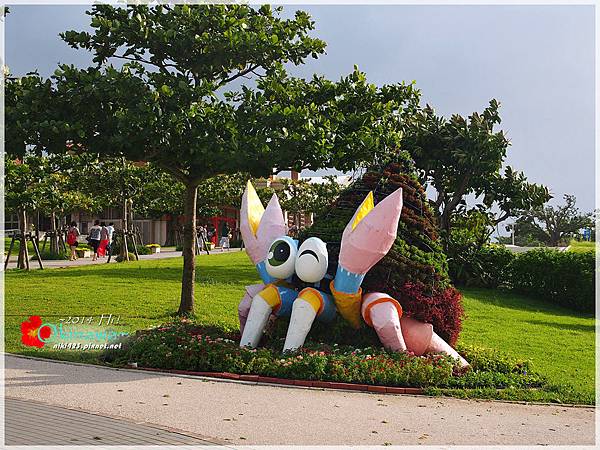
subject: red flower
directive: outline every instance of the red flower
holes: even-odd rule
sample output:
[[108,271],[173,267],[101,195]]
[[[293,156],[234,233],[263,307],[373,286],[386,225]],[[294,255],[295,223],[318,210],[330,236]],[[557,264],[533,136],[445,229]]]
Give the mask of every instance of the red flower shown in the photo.
[[21,340],[23,344],[27,346],[31,346],[39,348],[43,347],[46,344],[39,339],[38,332],[42,338],[45,339],[49,338],[51,334],[51,329],[47,326],[41,329],[41,333],[39,330],[42,325],[42,319],[38,316],[30,316],[28,320],[21,323],[21,329],[22,335]]

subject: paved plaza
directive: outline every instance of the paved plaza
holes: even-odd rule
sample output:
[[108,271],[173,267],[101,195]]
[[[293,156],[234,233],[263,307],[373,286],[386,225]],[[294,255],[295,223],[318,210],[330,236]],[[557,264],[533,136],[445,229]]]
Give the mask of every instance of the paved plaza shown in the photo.
[[63,408],[33,401],[11,398],[5,398],[5,439],[6,445],[156,445],[191,445],[198,446],[215,445],[216,443],[187,434],[154,426],[99,415],[87,412]]
[[[48,434],[54,439],[65,439],[59,431],[47,434],[52,425],[35,427],[26,412],[32,409],[42,410],[40,403],[60,410],[63,415],[83,416],[93,425],[82,438],[93,440],[101,429],[105,438],[111,442],[124,432],[129,444],[132,439],[183,442],[187,439],[198,439],[199,443],[223,443],[233,445],[385,445],[426,444],[449,445],[594,445],[594,408],[556,405],[535,405],[402,395],[390,395],[265,385],[247,382],[221,381],[198,377],[181,376],[50,361],[6,355],[7,426],[9,430],[29,429],[28,438],[40,443]],[[44,416],[38,415],[36,420],[45,421]],[[179,430],[175,434],[164,430]],[[79,410],[65,412],[64,408]]]

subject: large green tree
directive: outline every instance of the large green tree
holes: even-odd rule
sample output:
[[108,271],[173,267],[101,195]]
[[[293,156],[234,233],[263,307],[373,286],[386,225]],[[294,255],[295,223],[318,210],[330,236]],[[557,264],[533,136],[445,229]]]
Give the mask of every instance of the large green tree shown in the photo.
[[[299,10],[292,19],[281,19],[280,8],[221,5],[129,6],[121,9],[103,5],[90,10],[92,32],[67,31],[61,36],[72,47],[92,51],[96,65],[85,70],[62,65],[53,76],[55,103],[46,111],[61,117],[61,123],[50,126],[51,136],[34,136],[50,151],[64,151],[64,140],[70,140],[83,150],[104,155],[123,155],[131,160],[150,161],[169,173],[185,186],[184,268],[179,313],[193,312],[195,269],[194,245],[197,191],[201,182],[217,175],[245,171],[255,176],[266,176],[278,170],[332,167],[348,171],[399,145],[403,119],[417,107],[419,95],[412,85],[372,86],[358,70],[336,83],[320,77],[304,80],[289,77],[284,70],[285,64],[300,64],[308,57],[324,53],[325,43],[308,35],[315,26],[306,13]],[[111,65],[114,61],[125,62],[119,69]]]
[[435,188],[435,197],[432,203],[441,228],[449,235],[453,223],[457,223],[453,216],[465,210],[466,196],[473,196],[481,202],[475,206],[478,210],[483,210],[490,214],[490,224],[494,225],[514,215],[517,211],[541,206],[550,199],[548,189],[541,185],[529,183],[523,173],[515,171],[509,166],[503,168],[510,142],[502,131],[498,131],[494,128],[502,122],[499,113],[499,103],[493,99],[482,113],[475,112],[467,118],[455,114],[449,119],[436,115],[435,111],[428,105],[416,115],[403,140],[403,149],[409,151],[415,162],[424,185]]
[[533,208],[526,211],[522,211],[517,220],[515,226],[515,234],[522,236],[528,236],[530,240],[537,240],[544,243],[549,246],[557,246],[562,243],[568,243],[569,239],[583,228],[592,227],[594,223],[593,217],[593,213],[582,213],[576,206],[576,198],[572,195],[564,195],[565,204],[557,206],[545,206]]

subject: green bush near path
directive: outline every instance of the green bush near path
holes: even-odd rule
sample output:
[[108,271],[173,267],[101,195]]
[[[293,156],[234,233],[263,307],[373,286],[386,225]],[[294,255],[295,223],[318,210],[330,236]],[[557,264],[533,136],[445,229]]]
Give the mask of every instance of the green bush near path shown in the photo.
[[577,253],[540,249],[518,254],[506,269],[507,275],[507,284],[516,291],[576,310],[592,313],[595,309],[595,254],[590,252]]
[[569,245],[568,251],[571,252],[581,253],[590,252],[595,252],[596,248],[596,242],[582,241],[577,241],[573,240]]
[[[97,362],[98,352],[55,351],[50,348],[37,349],[20,344],[20,323],[32,315],[40,315],[44,321],[57,323],[59,319],[71,316],[92,316],[96,318],[103,314],[121,315],[122,330],[132,332],[170,322],[179,304],[182,258],[171,258],[38,271],[26,272],[12,269],[5,273],[5,343],[7,352],[75,361]],[[552,392],[536,391],[542,401],[552,401],[556,391],[562,392],[559,400],[583,403],[594,403],[594,334],[595,320],[591,316],[506,291],[467,288],[463,290],[466,315],[458,348],[474,346],[497,350],[512,357],[532,361],[535,370],[545,376],[552,385],[567,385],[573,388],[557,388]],[[243,252],[198,256],[196,322],[233,331],[238,329],[237,304],[244,294],[244,286],[258,282],[256,270]],[[482,388],[473,390],[454,389],[451,394],[461,396],[490,396],[490,392]],[[512,399],[525,399],[534,394],[516,389],[495,395],[510,395]]]
[[452,264],[454,281],[457,285],[480,286],[495,288],[500,286],[532,297],[580,311],[591,313],[595,311],[595,253],[590,251],[574,252],[543,248],[536,249],[521,253],[513,253],[504,247],[492,244],[479,247],[471,247],[471,251],[460,265]]

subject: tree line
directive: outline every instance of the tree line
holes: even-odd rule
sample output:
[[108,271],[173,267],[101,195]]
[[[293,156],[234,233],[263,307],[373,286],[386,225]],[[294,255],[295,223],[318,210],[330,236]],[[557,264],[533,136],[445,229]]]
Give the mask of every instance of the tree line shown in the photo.
[[[420,105],[421,94],[414,83],[400,82],[378,86],[368,82],[366,74],[357,69],[335,81],[316,74],[308,79],[289,76],[288,68],[325,53],[326,43],[313,35],[315,24],[307,13],[299,10],[290,18],[282,18],[282,7],[235,5],[132,5],[125,7],[94,5],[88,12],[92,32],[71,30],[59,35],[70,47],[93,54],[93,66],[82,68],[61,64],[48,80],[34,73],[21,77],[6,76],[6,150],[13,159],[45,155],[63,155],[69,151],[78,156],[107,161],[147,162],[155,170],[153,182],[144,183],[135,204],[151,213],[171,209],[185,218],[183,230],[183,265],[180,315],[194,312],[196,216],[206,207],[205,198],[226,197],[220,190],[233,187],[230,176],[265,177],[287,170],[333,168],[345,172],[385,164],[402,153],[411,155],[423,184],[437,191],[432,202],[440,227],[448,236],[466,211],[480,210],[490,223],[499,223],[517,212],[542,206],[550,197],[547,187],[528,182],[524,174],[504,165],[510,143],[500,126],[499,103],[493,98],[483,112],[464,117],[455,115],[448,119],[437,115],[432,107]],[[467,207],[467,196],[478,198],[475,207]]]

